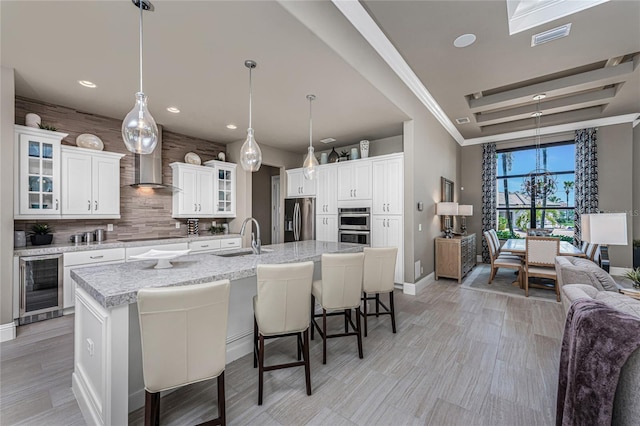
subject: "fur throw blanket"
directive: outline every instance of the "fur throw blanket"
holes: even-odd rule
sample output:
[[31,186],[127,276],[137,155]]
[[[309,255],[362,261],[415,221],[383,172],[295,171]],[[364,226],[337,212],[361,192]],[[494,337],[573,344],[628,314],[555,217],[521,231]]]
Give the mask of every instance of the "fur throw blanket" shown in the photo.
[[612,420],[613,404],[621,369],[631,354],[640,347],[640,319],[617,310],[599,301],[588,299],[578,299],[571,305],[567,316],[561,350],[556,419],[556,426],[610,425]]

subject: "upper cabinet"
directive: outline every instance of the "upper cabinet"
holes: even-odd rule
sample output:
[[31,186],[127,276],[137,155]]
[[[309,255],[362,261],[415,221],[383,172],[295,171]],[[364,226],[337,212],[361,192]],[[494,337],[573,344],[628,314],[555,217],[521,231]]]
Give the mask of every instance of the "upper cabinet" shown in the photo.
[[372,165],[370,160],[366,159],[351,161],[337,164],[338,200],[342,201],[349,200],[370,200],[372,196]]
[[215,168],[214,195],[214,216],[229,218],[236,217],[236,164],[213,160],[204,163],[206,167]]
[[61,162],[62,166],[61,177],[62,190],[61,199],[61,210],[63,218],[88,218],[92,219],[105,218],[120,218],[120,161],[124,154],[105,152],[67,146],[61,146]]
[[337,164],[329,164],[327,165],[322,165],[318,167],[317,176],[318,182],[316,202],[316,214],[328,215],[327,214],[337,215],[338,211],[337,206],[337,192],[338,188],[337,171]]
[[173,186],[180,189],[173,193],[173,204],[172,217],[177,218],[207,218],[214,217],[214,193],[213,189],[214,185],[215,170],[209,167],[179,163],[170,163],[173,170]]
[[304,176],[302,168],[286,170],[287,176],[287,197],[291,198],[306,197],[312,197],[316,195],[316,179],[312,180],[307,180]]
[[372,161],[373,188],[372,205],[372,214],[403,214],[403,180],[403,156],[392,157],[381,160],[376,160]]
[[15,125],[15,139],[16,143],[15,156],[15,181],[19,189],[14,192],[14,215],[16,219],[24,219],[45,217],[58,218],[62,215],[60,203],[61,191],[60,172],[61,162],[60,156],[61,140],[68,134],[37,129],[23,126]]

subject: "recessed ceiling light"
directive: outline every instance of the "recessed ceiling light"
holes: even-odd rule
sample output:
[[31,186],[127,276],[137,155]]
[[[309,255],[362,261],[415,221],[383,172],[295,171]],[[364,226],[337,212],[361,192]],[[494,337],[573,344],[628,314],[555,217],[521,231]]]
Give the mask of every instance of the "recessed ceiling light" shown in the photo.
[[461,118],[457,118],[456,120],[457,124],[466,124],[470,123],[470,119],[467,117],[463,117]]
[[237,126],[233,124],[227,124],[226,127],[228,129],[233,130],[237,129]]
[[543,94],[537,94],[533,96],[533,100],[537,101],[546,98],[546,94],[542,93]]
[[167,110],[168,111],[172,113],[176,113],[174,114],[180,113],[180,109],[179,109],[176,107],[168,107]]
[[470,34],[465,34],[461,35],[454,40],[454,46],[459,48],[463,48],[468,46],[472,44],[476,41],[476,35],[474,34],[468,33]]
[[335,142],[336,140],[335,138],[329,137],[327,138],[322,139],[319,141],[326,144],[328,143]]
[[97,86],[96,84],[90,81],[86,80],[78,80],[78,83],[81,85],[85,87],[92,88],[96,88]]
[[540,111],[536,111],[536,112],[531,113],[531,117],[538,117],[543,115],[544,114]]

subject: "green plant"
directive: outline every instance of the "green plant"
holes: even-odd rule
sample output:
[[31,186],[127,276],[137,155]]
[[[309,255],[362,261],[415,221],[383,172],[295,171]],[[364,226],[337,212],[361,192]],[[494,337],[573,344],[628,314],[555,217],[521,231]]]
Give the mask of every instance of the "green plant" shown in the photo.
[[45,124],[39,123],[38,124],[39,128],[45,130],[53,131],[57,131],[57,128],[52,125]]
[[640,239],[636,239],[638,240],[633,240],[633,247],[640,247]]
[[221,225],[217,225],[219,226],[214,226],[210,227],[208,231],[212,234],[223,234],[225,228]]
[[342,150],[340,153],[340,157],[348,157],[349,153],[350,152],[346,150]]
[[48,224],[44,223],[37,223],[32,226],[30,234],[35,235],[45,235],[50,234],[53,232],[53,228],[51,228]]
[[514,233],[512,233],[507,230],[500,230],[496,232],[499,239],[502,240],[512,239],[516,239],[523,238],[518,235]]
[[633,281],[634,288],[635,287],[640,287],[640,267],[638,267],[638,268],[630,270],[626,272],[625,271],[624,277],[625,277]]

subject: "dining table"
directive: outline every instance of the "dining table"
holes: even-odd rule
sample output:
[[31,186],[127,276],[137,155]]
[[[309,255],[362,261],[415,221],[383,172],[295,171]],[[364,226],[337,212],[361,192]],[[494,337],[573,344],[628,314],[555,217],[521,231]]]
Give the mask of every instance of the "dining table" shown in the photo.
[[[526,239],[521,238],[519,239],[508,239],[501,248],[501,251],[524,256],[526,252]],[[560,241],[559,255],[564,256],[586,257],[585,253],[570,243],[566,241]]]

